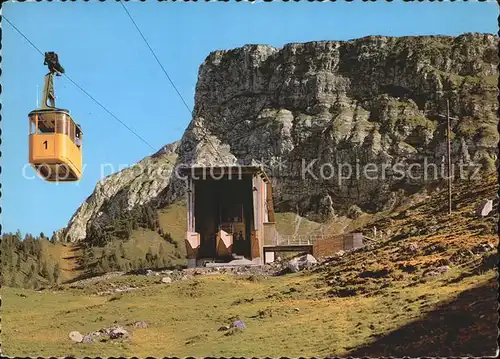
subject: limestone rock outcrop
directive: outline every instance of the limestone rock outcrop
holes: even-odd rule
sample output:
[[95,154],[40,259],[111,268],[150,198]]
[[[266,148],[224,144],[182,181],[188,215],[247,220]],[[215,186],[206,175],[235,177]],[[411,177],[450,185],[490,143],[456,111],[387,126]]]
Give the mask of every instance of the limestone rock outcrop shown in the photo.
[[[282,49],[261,45],[247,45],[237,49],[212,52],[200,66],[192,120],[180,141],[173,146],[176,164],[203,164],[262,163],[273,182],[276,211],[300,210],[301,214],[316,220],[327,220],[356,206],[359,212],[374,212],[392,207],[406,193],[419,190],[444,171],[446,148],[446,103],[448,98],[452,124],[452,159],[458,177],[460,163],[479,166],[484,170],[493,168],[497,153],[497,116],[498,38],[491,34],[468,33],[456,37],[446,36],[390,37],[373,36],[347,41],[325,41],[286,44]],[[160,207],[180,199],[185,191],[184,182],[173,174],[171,166],[164,170],[172,176],[160,180],[152,174],[155,168],[164,166],[164,154],[142,160],[151,171],[136,175],[130,168],[98,182],[94,192],[73,217],[64,232],[67,240],[75,241],[85,238],[86,228],[91,221],[106,221],[116,211],[125,211],[138,204],[154,201]],[[422,170],[398,177],[415,164],[435,164],[437,168],[424,176]],[[377,169],[366,170],[368,164]]]

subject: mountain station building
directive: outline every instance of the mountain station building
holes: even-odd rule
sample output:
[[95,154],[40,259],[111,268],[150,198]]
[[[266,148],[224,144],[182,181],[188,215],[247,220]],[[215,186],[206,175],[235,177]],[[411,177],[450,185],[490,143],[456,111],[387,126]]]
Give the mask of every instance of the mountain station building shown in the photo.
[[276,228],[272,197],[272,188],[271,183],[261,166],[245,166],[235,165],[214,167],[200,166],[182,167],[178,169],[179,173],[187,182],[187,231],[185,241],[189,267],[203,266],[206,262],[227,263],[237,258],[249,260],[255,264],[264,264],[264,243],[273,243],[276,237]]

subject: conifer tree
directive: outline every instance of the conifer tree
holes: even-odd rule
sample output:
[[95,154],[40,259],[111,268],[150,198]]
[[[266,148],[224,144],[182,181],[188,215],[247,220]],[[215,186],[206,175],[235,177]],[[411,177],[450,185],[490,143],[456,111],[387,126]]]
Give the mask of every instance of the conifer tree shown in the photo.
[[102,272],[109,272],[111,270],[108,258],[107,256],[102,256],[99,262]]
[[41,266],[40,273],[39,273],[43,278],[47,278],[48,279],[49,274],[47,266],[47,263],[45,262],[43,262]]
[[125,252],[124,247],[122,242],[120,242],[119,245],[119,254],[121,258],[125,258]]
[[152,250],[151,247],[149,247],[147,252],[145,256],[145,260],[147,265],[148,265],[152,264],[153,258]]
[[17,287],[16,276],[14,273],[11,273],[11,277],[10,279],[9,286],[13,288],[16,287]]
[[59,263],[56,263],[53,269],[53,280],[55,284],[59,284],[60,274],[60,268]]

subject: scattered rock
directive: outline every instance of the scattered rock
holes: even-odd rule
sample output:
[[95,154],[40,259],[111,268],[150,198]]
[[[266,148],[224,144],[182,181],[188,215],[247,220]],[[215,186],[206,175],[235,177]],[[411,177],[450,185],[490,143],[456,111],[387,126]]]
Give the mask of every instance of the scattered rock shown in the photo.
[[232,323],[232,327],[235,328],[246,328],[246,326],[241,320],[237,320]]
[[94,337],[93,336],[89,334],[89,335],[84,336],[82,340],[83,343],[92,343],[94,339]]
[[260,318],[265,318],[274,316],[273,315],[273,311],[269,308],[265,308],[267,309],[262,309],[258,311],[257,316]]
[[453,253],[449,259],[450,262],[453,263],[457,264],[462,263],[469,260],[474,254],[473,252],[467,249],[462,248]]
[[232,327],[228,325],[224,325],[222,326],[217,330],[220,331],[226,331],[230,329]]
[[312,255],[308,254],[306,255],[294,258],[288,262],[288,269],[292,272],[297,272],[304,269],[309,268],[318,263],[316,259],[315,259]]
[[300,267],[298,261],[294,260],[291,260],[288,264],[288,268],[291,272],[295,273],[300,271]]
[[147,269],[146,272],[146,276],[151,276],[155,274],[151,269]]
[[294,311],[299,312],[300,312],[300,309],[298,308],[294,308]]
[[115,287],[114,292],[126,292],[137,289],[138,288],[132,287],[118,287],[120,288],[116,288]]
[[404,247],[403,248],[404,252],[412,254],[416,254],[418,252],[418,248],[419,248],[418,244],[414,243],[411,243]]
[[109,330],[109,335],[110,339],[118,339],[125,338],[129,337],[129,334],[124,328],[120,327],[114,327],[116,328],[111,328],[110,332]]
[[173,280],[169,277],[163,277],[161,280],[162,283],[171,283],[172,281]]
[[477,216],[480,217],[486,217],[493,209],[493,201],[491,200],[486,199],[482,200],[477,208],[476,213]]
[[72,341],[77,342],[81,342],[83,341],[83,337],[82,334],[77,331],[73,331],[69,333],[69,337]]
[[434,269],[429,270],[423,273],[424,276],[435,276],[443,274],[449,271],[450,267],[448,266],[441,266]]
[[427,246],[423,249],[423,254],[425,255],[429,255],[439,253],[441,253],[446,252],[449,246],[445,243],[434,243]]
[[347,211],[347,217],[351,219],[356,219],[360,217],[363,213],[363,211],[356,205],[352,205]]
[[481,254],[495,249],[495,248],[492,244],[485,242],[484,242],[474,246],[471,250],[471,252],[474,254]]
[[139,321],[134,323],[134,327],[141,328],[147,328],[147,323],[144,321]]

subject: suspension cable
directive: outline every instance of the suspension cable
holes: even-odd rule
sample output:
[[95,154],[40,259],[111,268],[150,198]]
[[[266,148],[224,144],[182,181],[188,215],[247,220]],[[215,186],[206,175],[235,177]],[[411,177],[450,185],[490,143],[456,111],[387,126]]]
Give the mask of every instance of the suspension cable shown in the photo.
[[[140,140],[148,146],[154,151],[157,150],[141,136],[137,133],[125,123],[122,121],[115,115],[104,105],[95,98],[87,91],[80,85],[66,74],[63,74],[68,80],[82,92],[97,104],[103,109],[111,116],[128,130],[133,134]],[[37,51],[44,57],[44,53],[31,41],[9,20],[4,16],[1,17],[6,21]]]
[[[191,116],[193,116],[192,110],[189,107],[181,94],[177,88],[166,70],[159,60],[157,56],[144,35],[130,13],[127,9],[123,2],[120,2],[122,6],[125,11],[138,32],[142,38],[164,73],[170,83],[183,103],[185,107]],[[204,133],[203,139],[209,143],[218,155],[220,160],[227,166],[227,164],[220,153],[214,145],[207,136],[209,134]]]

